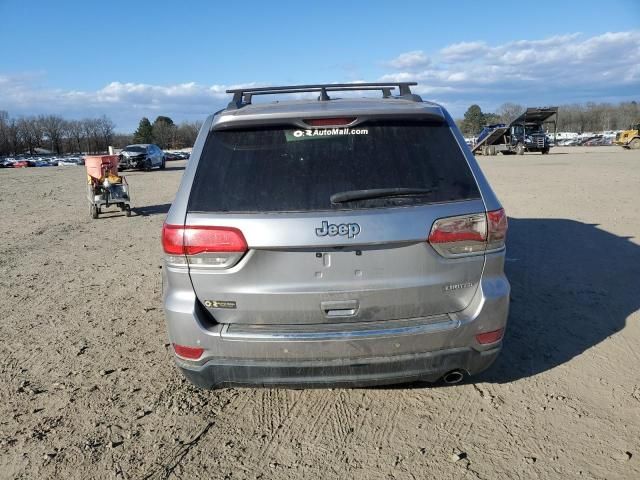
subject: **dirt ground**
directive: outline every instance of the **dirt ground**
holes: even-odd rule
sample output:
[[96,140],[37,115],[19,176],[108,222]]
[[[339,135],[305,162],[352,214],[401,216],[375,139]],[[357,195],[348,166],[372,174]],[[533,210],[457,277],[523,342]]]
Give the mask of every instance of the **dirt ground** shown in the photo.
[[640,154],[611,147],[553,149],[552,155],[478,157],[510,216],[507,270],[512,286],[512,310],[503,352],[493,368],[470,383],[448,387],[412,386],[347,390],[226,389],[200,392],[185,382],[173,365],[166,337],[161,301],[161,263],[160,228],[181,177],[184,162],[171,162],[166,171],[128,173],[135,209],[133,218],[114,213],[91,221],[85,191],[83,167],[0,169],[0,478],[118,478],[129,479],[192,478],[455,479],[546,478],[640,479]]

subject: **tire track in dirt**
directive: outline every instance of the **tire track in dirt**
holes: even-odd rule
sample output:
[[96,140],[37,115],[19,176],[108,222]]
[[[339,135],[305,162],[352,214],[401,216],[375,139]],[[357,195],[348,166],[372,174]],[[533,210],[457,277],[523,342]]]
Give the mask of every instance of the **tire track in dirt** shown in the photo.
[[382,413],[380,421],[376,422],[376,427],[372,433],[373,438],[372,443],[378,446],[388,445],[391,444],[397,425],[397,418],[403,404],[402,398],[404,395],[398,390],[393,390],[395,396],[397,396],[392,403],[384,401],[387,405],[380,409]]
[[266,440],[260,449],[260,456],[263,461],[275,455],[283,437],[291,430],[291,424],[298,416],[298,401],[303,392],[280,389],[266,389],[255,397],[261,400],[259,405],[254,404],[253,411],[259,411],[258,415],[252,415],[252,422],[258,430],[264,430],[265,426],[267,430],[267,436]]

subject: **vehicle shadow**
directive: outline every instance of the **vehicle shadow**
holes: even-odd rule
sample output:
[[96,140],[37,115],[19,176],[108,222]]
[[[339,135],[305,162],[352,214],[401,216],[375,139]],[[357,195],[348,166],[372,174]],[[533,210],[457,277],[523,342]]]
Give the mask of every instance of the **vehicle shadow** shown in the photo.
[[158,169],[159,172],[167,172],[183,170],[185,169],[185,165],[175,166],[171,166],[167,165],[166,167],[165,165],[165,169]]
[[164,204],[151,205],[145,206],[132,208],[132,212],[136,215],[145,216],[149,216],[168,213],[171,206],[170,202]]
[[565,219],[529,219],[509,218],[506,270],[512,288],[509,321],[502,351],[495,364],[471,381],[504,383],[539,374],[569,361],[624,328],[627,317],[640,308],[640,247],[629,240],[606,231],[596,225]]

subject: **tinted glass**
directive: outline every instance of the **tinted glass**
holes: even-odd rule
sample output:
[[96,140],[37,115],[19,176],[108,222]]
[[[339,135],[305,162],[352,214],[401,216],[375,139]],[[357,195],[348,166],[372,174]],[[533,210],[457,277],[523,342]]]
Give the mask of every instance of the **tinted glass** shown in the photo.
[[[402,206],[480,198],[477,186],[464,157],[449,127],[445,124],[405,122],[363,124],[351,129],[328,129],[304,130],[288,127],[211,132],[204,147],[191,191],[189,210],[209,212],[266,212],[355,209]],[[382,188],[413,188],[430,189],[428,193],[400,197],[357,200],[333,204],[329,197],[338,192]]]

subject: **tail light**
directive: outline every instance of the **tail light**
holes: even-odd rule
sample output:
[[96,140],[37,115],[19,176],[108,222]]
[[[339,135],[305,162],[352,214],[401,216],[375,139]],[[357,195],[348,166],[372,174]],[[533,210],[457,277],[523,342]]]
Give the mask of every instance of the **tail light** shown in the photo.
[[487,251],[498,250],[504,247],[507,228],[507,218],[503,208],[485,213],[449,217],[436,220],[432,226],[428,241],[438,253],[445,257],[453,257],[465,255],[483,253]]
[[175,350],[176,355],[182,358],[189,360],[195,360],[199,359],[204,351],[204,349],[199,347],[193,347],[185,346],[177,344],[173,344],[174,352]]
[[235,228],[227,227],[197,226],[188,226],[164,224],[162,232],[162,242],[168,263],[175,265],[189,265],[208,268],[228,268],[236,264],[248,249],[246,241],[241,231]]
[[505,243],[508,226],[508,221],[504,209],[500,209],[493,211],[487,212],[488,231],[487,246],[487,250],[496,250],[504,247]]

